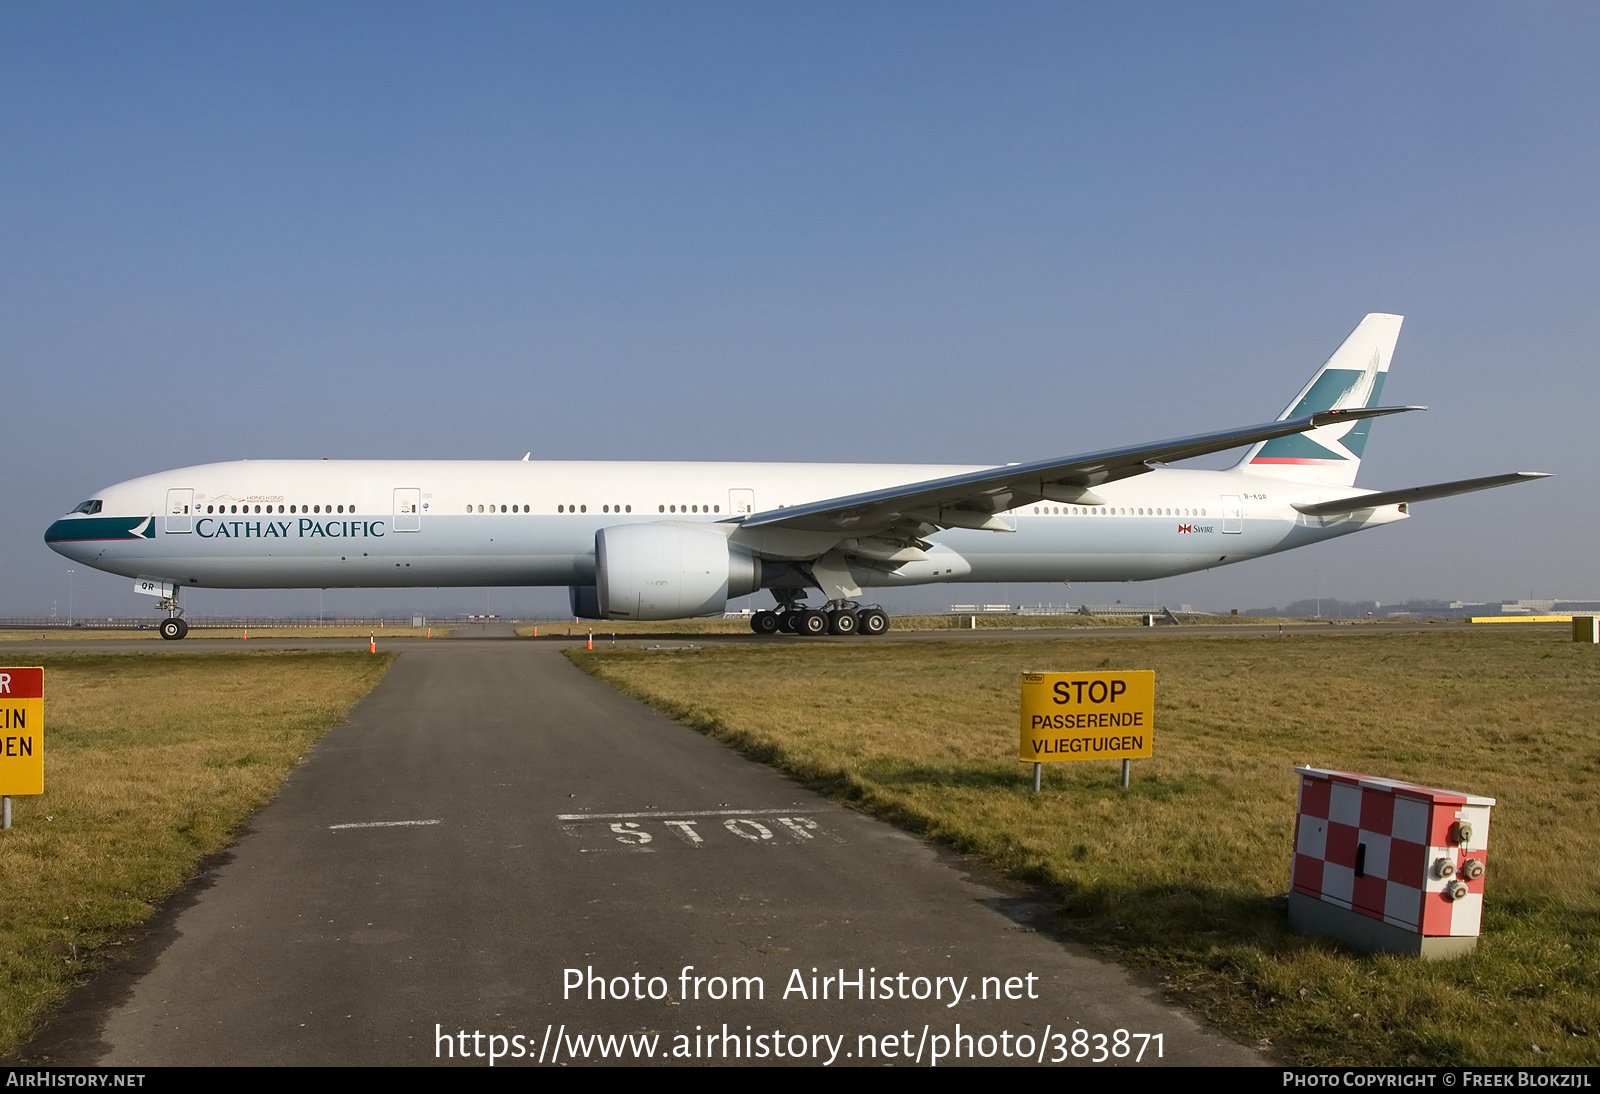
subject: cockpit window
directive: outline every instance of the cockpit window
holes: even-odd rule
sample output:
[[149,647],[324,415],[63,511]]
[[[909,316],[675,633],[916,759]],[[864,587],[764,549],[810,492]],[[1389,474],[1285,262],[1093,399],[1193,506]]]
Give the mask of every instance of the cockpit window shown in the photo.
[[93,515],[100,513],[102,509],[102,501],[97,499],[82,502],[70,512]]

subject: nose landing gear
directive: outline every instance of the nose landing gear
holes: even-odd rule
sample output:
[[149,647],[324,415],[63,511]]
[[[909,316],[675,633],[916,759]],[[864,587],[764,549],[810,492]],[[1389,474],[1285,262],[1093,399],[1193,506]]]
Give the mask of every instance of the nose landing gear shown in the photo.
[[189,628],[182,616],[182,610],[178,602],[178,589],[174,582],[171,596],[161,599],[158,603],[158,609],[170,611],[169,617],[159,624],[159,633],[164,640],[180,640],[186,636]]

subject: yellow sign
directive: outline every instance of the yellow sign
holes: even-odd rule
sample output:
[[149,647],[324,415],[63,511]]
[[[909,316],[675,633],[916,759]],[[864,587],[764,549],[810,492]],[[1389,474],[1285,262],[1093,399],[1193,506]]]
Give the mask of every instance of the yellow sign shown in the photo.
[[1020,760],[1033,763],[1082,760],[1147,758],[1153,755],[1154,672],[1150,670],[1067,673],[1023,673],[1021,687]]
[[0,668],[0,795],[37,795],[43,793],[43,669],[38,667]]

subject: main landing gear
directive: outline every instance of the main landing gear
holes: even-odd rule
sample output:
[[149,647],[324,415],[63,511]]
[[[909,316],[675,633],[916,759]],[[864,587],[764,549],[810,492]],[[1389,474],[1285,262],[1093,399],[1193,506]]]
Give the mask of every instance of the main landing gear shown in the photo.
[[852,602],[834,602],[824,609],[810,608],[798,603],[780,604],[779,609],[758,611],[751,619],[751,628],[758,636],[785,633],[813,636],[858,634],[876,636],[886,633],[889,628],[889,615],[876,606],[864,608]]
[[173,596],[158,601],[158,609],[170,611],[169,617],[159,624],[159,633],[164,640],[180,640],[186,636],[189,628],[182,616],[182,610],[178,603],[177,587],[173,586]]

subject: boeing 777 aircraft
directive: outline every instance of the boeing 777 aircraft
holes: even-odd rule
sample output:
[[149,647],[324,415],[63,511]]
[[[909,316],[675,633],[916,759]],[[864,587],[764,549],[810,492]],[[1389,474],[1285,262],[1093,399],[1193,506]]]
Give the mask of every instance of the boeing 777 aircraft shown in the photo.
[[[1404,519],[1410,504],[1547,476],[1526,471],[1376,493],[1353,486],[1372,418],[1421,408],[1378,405],[1403,318],[1373,313],[1364,319],[1276,420],[1261,425],[1029,463],[994,467],[816,464],[396,461],[244,461],[187,467],[111,485],[48,527],[44,540],[69,560],[135,579],[135,589],[159,598],[162,637],[179,640],[188,632],[179,604],[181,589],[450,586],[569,586],[573,614],[596,619],[662,620],[721,613],[730,598],[770,589],[776,608],[752,616],[756,633],[882,634],[890,623],[882,609],[859,603],[864,589],[950,582],[1126,581],[1162,578],[1272,554]],[[1244,458],[1228,470],[1179,469],[1169,463],[1246,445]],[[825,607],[804,604],[811,589],[821,591]]]

